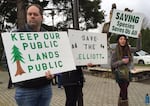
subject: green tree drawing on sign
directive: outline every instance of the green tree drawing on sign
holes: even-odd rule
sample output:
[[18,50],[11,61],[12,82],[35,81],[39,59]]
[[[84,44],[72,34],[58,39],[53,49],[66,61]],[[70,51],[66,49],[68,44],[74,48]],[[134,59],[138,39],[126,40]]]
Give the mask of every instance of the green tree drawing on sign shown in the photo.
[[26,72],[22,69],[20,62],[23,62],[24,63],[23,59],[24,59],[22,56],[22,54],[19,50],[19,49],[15,44],[12,48],[12,53],[10,53],[14,56],[12,57],[13,63],[16,62],[17,66],[17,68],[15,76],[20,75],[21,75]]

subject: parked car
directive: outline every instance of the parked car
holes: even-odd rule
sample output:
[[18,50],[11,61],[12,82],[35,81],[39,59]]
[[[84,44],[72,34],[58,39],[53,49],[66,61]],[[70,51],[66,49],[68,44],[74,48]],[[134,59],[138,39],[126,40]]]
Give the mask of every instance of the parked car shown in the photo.
[[150,64],[150,54],[148,52],[141,50],[139,51],[134,53],[133,60],[134,63],[137,64]]

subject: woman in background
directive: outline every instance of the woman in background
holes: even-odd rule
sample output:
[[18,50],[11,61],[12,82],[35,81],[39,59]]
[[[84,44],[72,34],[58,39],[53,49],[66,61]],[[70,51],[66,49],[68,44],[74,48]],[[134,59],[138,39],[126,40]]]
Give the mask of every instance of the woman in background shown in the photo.
[[[128,106],[128,89],[129,83],[131,79],[131,75],[130,70],[133,64],[133,60],[132,56],[133,57],[131,53],[138,51],[141,47],[139,46],[141,46],[140,41],[140,39],[137,40],[137,46],[138,47],[134,48],[129,47],[129,45],[128,41],[127,36],[123,35],[118,35],[117,40],[117,44],[116,48],[113,53],[112,55],[111,64],[112,71],[115,73],[115,77],[120,89],[119,99],[118,102],[118,106]],[[140,33],[139,35],[141,35]]]

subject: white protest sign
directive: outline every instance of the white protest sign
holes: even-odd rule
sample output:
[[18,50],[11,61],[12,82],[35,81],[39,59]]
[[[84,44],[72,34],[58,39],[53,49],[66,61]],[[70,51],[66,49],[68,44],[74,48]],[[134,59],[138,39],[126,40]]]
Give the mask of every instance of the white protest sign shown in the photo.
[[13,82],[18,82],[22,81],[36,78],[44,76],[46,71],[50,70],[52,74],[54,74],[68,71],[73,70],[75,69],[75,65],[73,57],[72,51],[67,33],[68,32],[13,32],[11,33],[2,33],[2,38],[6,54],[8,64],[12,81]]
[[108,59],[106,58],[108,57],[107,54],[107,36],[106,34],[98,33],[93,33],[84,31],[72,30],[68,30],[68,33],[69,37],[72,47],[74,57],[76,65],[78,66],[83,65],[87,65],[88,63],[97,64],[106,64]]
[[144,17],[140,14],[129,12],[117,10],[115,10],[117,9],[113,10],[113,14],[110,25],[109,32],[115,33],[118,34],[122,34],[132,37],[137,38],[139,33],[140,33],[141,27],[143,20]]

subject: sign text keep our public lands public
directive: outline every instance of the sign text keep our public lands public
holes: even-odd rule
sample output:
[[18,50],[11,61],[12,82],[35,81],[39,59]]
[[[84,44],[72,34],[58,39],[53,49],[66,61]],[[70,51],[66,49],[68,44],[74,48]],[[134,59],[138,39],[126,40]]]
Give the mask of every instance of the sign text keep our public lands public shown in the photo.
[[50,70],[52,74],[68,71],[75,69],[75,64],[73,58],[72,52],[68,36],[66,32],[13,32],[11,33],[2,33],[2,37],[5,50],[9,68],[12,79],[13,82],[17,82],[21,81],[35,78],[40,77],[45,75],[45,71],[46,71]]

